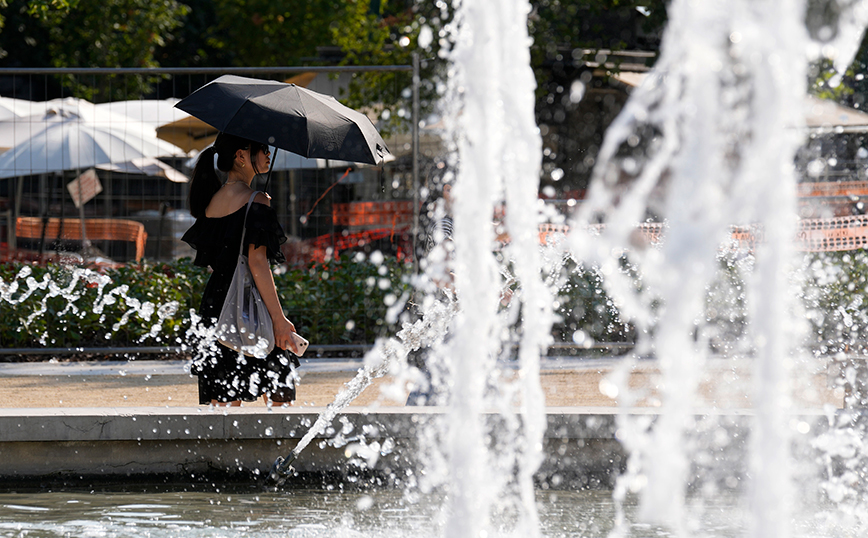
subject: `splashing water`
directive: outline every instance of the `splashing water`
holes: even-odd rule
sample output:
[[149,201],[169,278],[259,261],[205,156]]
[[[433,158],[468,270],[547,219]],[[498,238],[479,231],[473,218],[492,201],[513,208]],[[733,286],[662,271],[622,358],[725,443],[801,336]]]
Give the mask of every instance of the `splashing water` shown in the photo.
[[[542,258],[538,242],[540,207],[536,204],[542,155],[541,140],[534,113],[535,80],[531,69],[527,23],[530,5],[526,0],[508,0],[495,2],[465,1],[456,3],[456,29],[448,101],[453,110],[449,116],[457,141],[457,175],[454,189],[455,205],[454,263],[455,283],[460,307],[447,353],[452,373],[448,442],[450,501],[446,535],[480,536],[490,531],[492,509],[511,508],[519,515],[518,531],[525,536],[537,536],[539,526],[533,495],[532,477],[541,460],[541,448],[545,422],[544,401],[539,379],[539,356],[549,343],[552,297],[542,281]],[[521,370],[516,389],[520,404],[516,410],[507,392],[499,401],[487,383],[497,368],[495,360],[518,330],[522,334],[517,355]],[[513,299],[511,308],[522,308],[521,329],[506,330],[506,317],[498,314],[499,288],[505,284],[500,274],[510,262],[522,289]],[[505,227],[511,239],[499,257],[493,252],[497,231],[492,218],[501,203],[506,207]],[[485,413],[494,408],[504,420],[502,438],[486,418]],[[490,450],[492,438],[515,440]],[[513,503],[505,493],[512,486],[519,492]],[[514,470],[516,486],[509,484]]]
[[[542,460],[542,441],[546,424],[544,400],[539,377],[539,358],[550,342],[553,294],[543,281],[544,260],[538,237],[541,212],[537,200],[542,149],[534,112],[535,79],[531,70],[527,19],[531,6],[524,0],[498,2],[464,1],[457,4],[447,118],[457,141],[456,158],[454,257],[452,263],[457,304],[427,300],[423,318],[399,333],[398,338],[379,343],[365,358],[365,366],[314,424],[290,455],[288,462],[376,377],[404,362],[408,353],[421,347],[433,347],[428,366],[446,371],[449,410],[442,424],[445,453],[432,457],[448,462],[438,468],[429,464],[427,489],[443,484],[448,488],[448,519],[443,533],[447,536],[480,536],[493,531],[492,515],[506,511],[513,514],[519,536],[540,536],[533,481],[534,474]],[[516,381],[507,382],[496,359],[507,356],[520,331],[517,360],[521,371]],[[511,240],[497,253],[494,242],[499,231],[493,217],[501,203],[507,208],[504,226]],[[515,279],[521,287],[507,311],[499,311],[501,299],[498,293]],[[441,280],[442,258],[428,266],[430,280]],[[518,318],[518,327],[509,327]]]
[[[129,323],[131,316],[135,316],[143,323],[150,323],[155,314],[157,319],[150,325],[148,332],[138,338],[140,343],[160,335],[163,327],[163,322],[176,314],[180,305],[176,300],[157,305],[149,301],[142,301],[128,295],[129,285],[122,285],[113,287],[111,278],[90,269],[79,267],[70,267],[67,274],[60,280],[45,272],[41,281],[34,278],[32,268],[24,265],[9,283],[0,278],[0,299],[13,306],[23,304],[40,296],[37,308],[22,320],[22,329],[27,330],[35,320],[45,316],[49,308],[49,303],[52,299],[59,298],[65,301],[65,306],[53,314],[53,319],[57,321],[68,315],[77,315],[84,310],[101,315],[100,323],[105,321],[104,311],[107,306],[121,304],[127,308],[117,322],[112,324],[111,329],[104,337],[108,340],[116,332]],[[84,299],[90,289],[95,289],[96,296],[87,306]],[[40,336],[41,345],[48,345],[46,332]]]
[[[793,408],[789,389],[794,370],[805,358],[797,346],[803,340],[792,280],[795,227],[795,198],[794,155],[801,142],[808,53],[814,45],[804,22],[805,4],[799,1],[767,2],[753,0],[697,2],[675,0],[668,9],[669,23],[654,72],[634,94],[606,135],[587,202],[571,225],[576,230],[590,230],[595,223],[605,224],[598,236],[588,233],[572,233],[567,246],[578,259],[601,266],[608,287],[621,309],[647,336],[637,341],[637,354],[656,357],[661,374],[660,414],[652,430],[647,420],[625,414],[620,417],[623,438],[632,455],[627,474],[620,479],[615,495],[623,500],[629,491],[642,491],[641,519],[669,525],[679,536],[690,536],[684,504],[696,455],[690,448],[699,383],[710,355],[709,336],[702,326],[707,292],[720,268],[719,252],[733,224],[748,223],[761,226],[766,241],[756,249],[753,268],[748,273],[748,344],[740,347],[753,358],[753,406],[757,419],[751,433],[753,536],[788,536],[793,499],[789,420]],[[647,248],[635,234],[635,226],[650,217],[665,218],[664,242],[660,248]],[[851,56],[837,59],[848,65],[862,32],[852,32],[851,11],[840,16],[848,25],[834,45]],[[643,289],[637,294],[632,280],[621,269],[625,261],[642,273]]]
[[410,352],[426,347],[435,346],[442,341],[455,314],[454,305],[448,303],[432,302],[425,311],[423,317],[412,324],[407,324],[397,333],[396,337],[378,341],[372,350],[365,355],[364,364],[355,377],[346,384],[303,436],[287,457],[276,461],[271,478],[279,481],[283,475],[287,474],[291,464],[311,442],[315,437],[328,429],[336,416],[377,379],[392,371],[400,370]]
[[[637,341],[636,356],[655,356],[662,375],[659,416],[652,428],[647,416],[621,414],[619,436],[632,456],[626,474],[618,480],[614,499],[624,505],[630,492],[641,492],[640,520],[663,524],[679,536],[692,535],[686,499],[697,459],[695,404],[701,378],[711,357],[710,336],[701,325],[708,293],[720,270],[720,252],[733,224],[748,223],[762,227],[765,239],[747,272],[749,328],[733,350],[753,357],[753,406],[758,420],[751,431],[753,536],[788,536],[793,503],[789,421],[791,410],[789,382],[802,357],[793,288],[792,239],[795,228],[795,180],[791,164],[801,141],[800,123],[809,55],[815,48],[803,21],[803,2],[694,2],[677,0],[671,4],[669,26],[656,68],[606,134],[589,197],[570,226],[573,232],[562,246],[579,262],[597,267],[623,314],[647,336]],[[454,268],[460,306],[443,353],[451,377],[445,456],[449,503],[445,535],[479,536],[492,531],[491,514],[508,506],[520,514],[518,529],[525,536],[539,535],[531,478],[540,461],[540,445],[545,422],[537,359],[548,343],[553,293],[539,277],[544,269],[554,270],[564,260],[544,260],[537,242],[540,209],[527,201],[537,199],[541,140],[533,116],[533,77],[528,64],[527,2],[463,1],[457,3],[447,119],[456,140]],[[510,317],[498,311],[498,284],[509,261],[521,287],[510,308],[522,308],[520,331],[507,329]],[[505,344],[518,335],[520,374],[518,387],[489,386]],[[665,240],[660,248],[649,248],[636,233],[636,225],[650,217],[665,218]],[[491,217],[501,203],[507,207],[505,226],[512,240],[499,257],[491,252],[497,233]],[[833,46],[852,54],[853,25],[848,23]],[[504,436],[495,435],[485,413],[493,411],[503,418]],[[622,509],[613,536],[630,533]],[[619,387],[624,401],[632,401],[626,381]],[[642,289],[636,293],[635,271],[642,276]]]

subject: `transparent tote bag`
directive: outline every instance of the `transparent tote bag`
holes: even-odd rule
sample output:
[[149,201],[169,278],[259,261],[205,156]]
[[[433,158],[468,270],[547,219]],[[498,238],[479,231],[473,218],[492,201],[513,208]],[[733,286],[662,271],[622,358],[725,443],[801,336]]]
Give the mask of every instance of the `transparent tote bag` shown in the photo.
[[237,264],[227,295],[217,322],[217,338],[219,342],[233,350],[258,358],[264,358],[274,349],[274,339],[272,319],[257,289],[248,265],[248,258],[243,254],[244,235],[246,231],[246,222],[250,207],[259,190],[250,196],[244,218],[244,226]]

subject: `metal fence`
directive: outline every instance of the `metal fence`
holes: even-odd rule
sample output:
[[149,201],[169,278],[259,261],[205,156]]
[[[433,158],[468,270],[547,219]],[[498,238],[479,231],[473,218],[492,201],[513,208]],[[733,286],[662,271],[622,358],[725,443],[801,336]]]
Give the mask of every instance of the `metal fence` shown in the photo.
[[[379,168],[278,154],[268,191],[292,245],[318,240],[318,246],[337,241],[363,231],[362,244],[372,228],[393,226],[389,237],[392,244],[396,236],[411,243],[418,214],[396,229],[391,222],[378,222],[356,227],[348,225],[346,215],[335,214],[355,203],[412,201],[417,208],[420,181],[418,63],[411,65],[345,67],[179,68],[137,69],[116,68],[26,69],[0,69],[0,131],[0,149],[20,153],[13,172],[0,175],[0,243],[4,256],[15,252],[48,253],[76,248],[86,231],[76,218],[138,222],[147,236],[143,254],[147,259],[164,260],[192,254],[180,238],[192,222],[186,204],[188,182],[196,153],[213,141],[216,131],[171,107],[174,102],[221,75],[232,74],[294,82],[319,92],[341,97],[355,75],[373,72],[407,74],[402,81],[393,76],[393,87],[384,89],[403,112],[393,137],[386,137],[394,158]],[[35,119],[54,113],[53,121],[66,122],[73,113],[85,116],[58,130],[65,138],[77,138],[92,133],[90,122],[123,132],[127,136],[145,136],[173,144],[181,150],[157,156],[159,162],[131,163],[127,155],[113,156],[110,162],[95,167],[87,184],[99,190],[93,199],[76,208],[74,183],[86,170],[76,167],[53,171],[25,150],[41,141],[29,135],[40,130]],[[110,233],[94,240],[93,245],[115,261],[124,262],[136,258],[135,249]],[[21,217],[45,223],[43,232],[19,236]],[[90,100],[71,98],[74,92]],[[378,104],[372,102],[369,111],[378,110]],[[387,250],[395,245],[378,244]],[[299,247],[303,259],[306,249]]]

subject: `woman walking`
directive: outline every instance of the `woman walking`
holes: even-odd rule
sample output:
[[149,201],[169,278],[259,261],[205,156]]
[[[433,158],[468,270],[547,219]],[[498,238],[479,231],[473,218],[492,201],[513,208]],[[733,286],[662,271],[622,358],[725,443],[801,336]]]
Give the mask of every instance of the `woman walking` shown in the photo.
[[[198,376],[199,404],[238,405],[243,401],[254,401],[262,396],[266,402],[289,403],[295,399],[295,370],[299,365],[298,359],[285,350],[296,351],[292,338],[296,328],[286,317],[280,304],[270,265],[286,261],[279,247],[287,240],[267,194],[258,192],[248,210],[248,202],[253,192],[251,184],[256,175],[268,171],[270,164],[269,150],[266,145],[221,132],[212,146],[202,151],[194,170],[189,193],[190,212],[197,220],[182,238],[196,250],[195,265],[210,267],[213,271],[203,294],[199,315],[207,326],[213,326],[221,311],[238,261],[238,244],[248,256],[250,272],[273,322],[275,348],[264,360],[246,356],[223,345],[215,340],[208,345],[197,347],[200,356],[194,357],[193,372]],[[216,167],[225,173],[225,181],[221,181],[213,166],[216,153]]]

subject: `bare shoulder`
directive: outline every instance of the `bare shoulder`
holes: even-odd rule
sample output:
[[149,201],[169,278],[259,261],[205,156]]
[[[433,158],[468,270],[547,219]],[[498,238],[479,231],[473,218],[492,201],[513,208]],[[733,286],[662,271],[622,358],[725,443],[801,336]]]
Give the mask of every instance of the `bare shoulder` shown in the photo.
[[255,202],[263,204],[270,207],[271,198],[267,193],[263,192],[259,192],[254,199]]
[[234,199],[222,189],[215,193],[206,209],[206,216],[212,218],[219,218],[230,214],[235,203]]
[[[245,190],[231,189],[220,189],[213,197],[206,210],[206,216],[212,218],[220,218],[234,213],[245,207],[248,203],[251,192],[249,189]],[[270,199],[267,194],[258,193],[253,200],[270,206]]]

